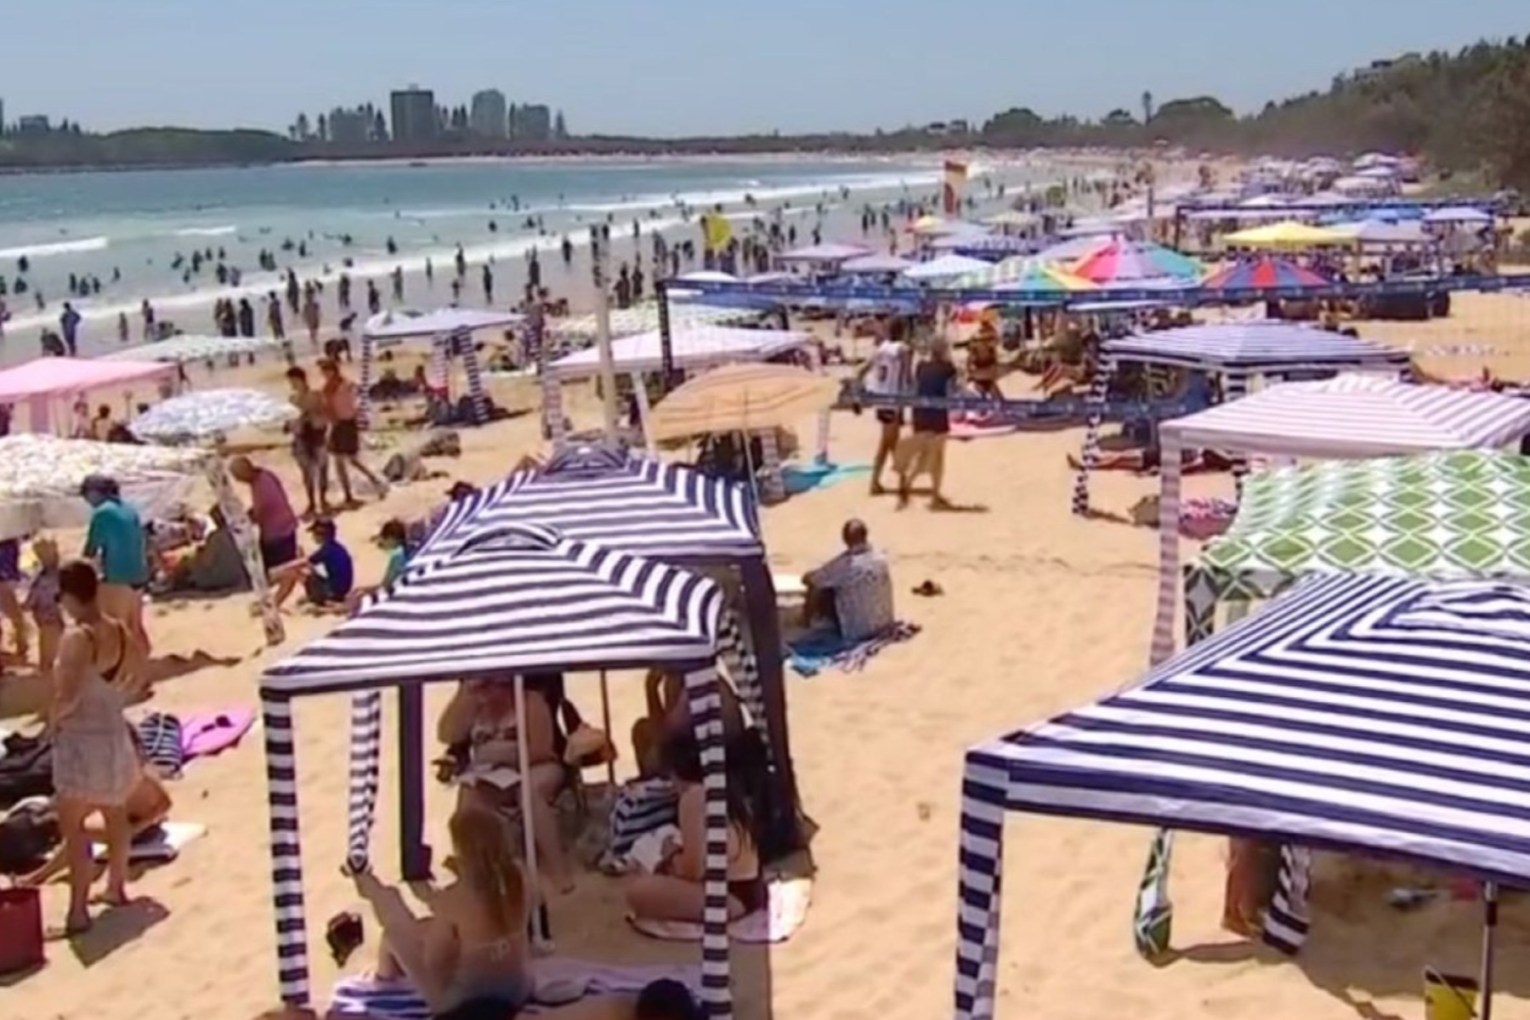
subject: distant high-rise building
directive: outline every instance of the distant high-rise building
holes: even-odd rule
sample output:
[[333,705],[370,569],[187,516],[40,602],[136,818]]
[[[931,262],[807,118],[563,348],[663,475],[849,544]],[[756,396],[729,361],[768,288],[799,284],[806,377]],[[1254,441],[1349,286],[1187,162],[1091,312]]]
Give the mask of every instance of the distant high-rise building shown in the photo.
[[548,106],[541,104],[523,104],[514,108],[510,131],[513,138],[537,141],[544,141],[552,138],[552,113]]
[[7,133],[7,123],[4,116],[4,103],[3,99],[0,99],[0,135],[3,135]]
[[368,141],[373,127],[373,117],[360,107],[351,109],[335,108],[329,114],[327,124],[329,142],[346,145],[363,144]]
[[437,124],[435,98],[432,91],[412,85],[407,89],[392,91],[390,98],[392,139],[398,142],[428,141],[437,137]]
[[506,99],[503,93],[496,89],[488,89],[477,92],[472,96],[468,120],[469,129],[474,135],[485,138],[502,139],[506,137],[508,128]]
[[27,115],[19,118],[16,127],[17,133],[21,135],[43,135],[48,134],[53,130],[48,115]]

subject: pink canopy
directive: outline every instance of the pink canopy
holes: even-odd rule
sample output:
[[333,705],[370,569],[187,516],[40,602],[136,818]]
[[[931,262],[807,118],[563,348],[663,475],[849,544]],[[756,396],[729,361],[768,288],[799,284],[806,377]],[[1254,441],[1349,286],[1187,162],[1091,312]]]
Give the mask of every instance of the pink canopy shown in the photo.
[[21,400],[68,395],[106,387],[123,385],[143,379],[175,375],[176,365],[151,362],[113,361],[57,357],[43,357],[13,368],[0,370],[0,402],[8,403]]

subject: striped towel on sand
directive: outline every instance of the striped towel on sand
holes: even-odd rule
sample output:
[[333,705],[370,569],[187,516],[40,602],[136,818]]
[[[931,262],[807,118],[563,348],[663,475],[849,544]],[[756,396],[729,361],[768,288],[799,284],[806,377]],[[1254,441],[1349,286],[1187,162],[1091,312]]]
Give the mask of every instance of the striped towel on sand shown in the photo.
[[788,661],[792,669],[801,676],[810,677],[829,669],[836,668],[844,672],[855,672],[864,668],[867,662],[884,648],[911,638],[920,631],[920,626],[900,620],[884,632],[858,642],[847,641],[836,633],[820,632],[810,633],[788,644]]
[[[564,958],[549,958],[535,961],[533,966],[537,982],[546,986],[575,984],[585,989],[582,997],[639,992],[651,982],[663,979],[678,980],[699,993],[700,971],[698,965],[618,966]],[[330,1008],[330,1016],[365,1017],[374,1020],[430,1020],[430,1010],[412,987],[402,983],[381,982],[367,977],[342,978],[334,990]],[[533,1003],[517,1015],[532,1015],[557,1007]]]

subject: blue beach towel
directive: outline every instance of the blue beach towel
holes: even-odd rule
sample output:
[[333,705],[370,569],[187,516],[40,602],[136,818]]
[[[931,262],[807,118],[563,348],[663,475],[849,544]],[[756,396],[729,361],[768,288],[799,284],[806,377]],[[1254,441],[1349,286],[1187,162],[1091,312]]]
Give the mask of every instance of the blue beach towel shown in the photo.
[[787,660],[792,669],[801,676],[810,677],[829,669],[836,668],[844,672],[855,672],[862,669],[870,658],[889,645],[909,639],[919,632],[919,626],[903,621],[899,621],[884,632],[859,641],[850,641],[834,631],[817,630],[809,632],[787,644]]
[[787,465],[781,470],[787,495],[794,495],[815,489],[828,487],[853,476],[864,475],[870,471],[870,464],[848,464],[844,465],[813,463],[805,465]]

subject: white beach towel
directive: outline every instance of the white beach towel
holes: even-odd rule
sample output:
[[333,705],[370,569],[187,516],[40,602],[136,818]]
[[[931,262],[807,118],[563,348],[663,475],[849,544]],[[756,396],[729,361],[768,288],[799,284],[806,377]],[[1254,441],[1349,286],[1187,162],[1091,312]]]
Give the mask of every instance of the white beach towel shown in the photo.
[[[571,989],[583,990],[577,997],[639,992],[651,982],[665,979],[676,980],[698,992],[700,987],[699,965],[619,966],[555,957],[535,961],[533,965],[539,1000],[544,997],[543,988],[557,994],[544,996],[557,1001],[533,1003],[521,1011],[520,1015],[534,1015],[571,1001],[566,993]],[[330,1005],[330,1015],[364,1017],[374,1020],[430,1020],[430,1010],[414,989],[406,983],[381,981],[368,977],[344,978],[336,985]]]
[[[207,831],[206,827],[197,823],[166,821],[134,841],[130,849],[129,860],[133,863],[163,863],[175,860],[181,849],[205,835]],[[107,860],[108,852],[104,843],[93,843],[92,850],[95,861],[103,863]]]
[[[732,922],[728,932],[734,941],[751,944],[771,944],[785,942],[804,924],[811,901],[812,880],[808,878],[771,881],[767,887],[767,907]],[[668,941],[700,942],[702,935],[702,925],[696,922],[664,921],[629,916],[628,920],[634,929],[653,938]]]

